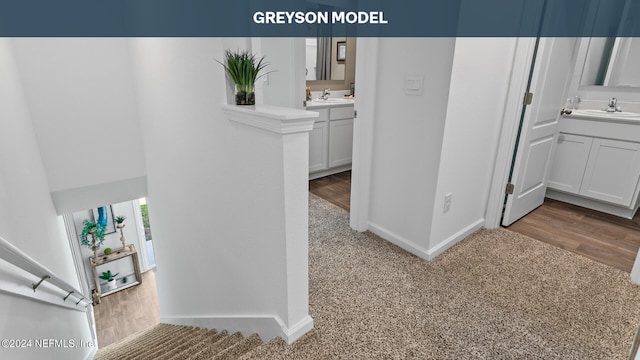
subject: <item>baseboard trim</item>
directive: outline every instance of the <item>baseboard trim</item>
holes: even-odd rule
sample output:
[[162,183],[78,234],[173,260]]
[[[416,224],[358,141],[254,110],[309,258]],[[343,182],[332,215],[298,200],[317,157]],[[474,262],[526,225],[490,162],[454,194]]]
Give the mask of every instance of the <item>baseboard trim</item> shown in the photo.
[[268,341],[278,337],[290,344],[305,334],[313,328],[313,319],[309,315],[289,328],[276,316],[209,316],[207,317],[161,317],[159,322],[163,323],[177,325],[191,326],[221,331],[226,330],[229,334],[240,332],[244,337],[257,333],[263,341]]
[[86,360],[90,360],[94,359],[97,352],[97,348],[95,347],[94,346],[84,359]]
[[426,249],[417,245],[409,240],[389,230],[374,223],[369,222],[369,230],[375,234],[405,250],[425,260],[430,261],[472,233],[482,228],[485,222],[485,218],[481,218],[470,224],[430,249]]
[[427,254],[430,260],[433,259],[451,247],[471,234],[476,231],[482,228],[485,223],[485,218],[480,218],[474,222],[452,235],[448,238],[428,250]]
[[417,256],[425,260],[430,260],[428,253],[426,249],[417,245],[409,240],[383,227],[369,221],[369,231],[375,234],[412,254]]

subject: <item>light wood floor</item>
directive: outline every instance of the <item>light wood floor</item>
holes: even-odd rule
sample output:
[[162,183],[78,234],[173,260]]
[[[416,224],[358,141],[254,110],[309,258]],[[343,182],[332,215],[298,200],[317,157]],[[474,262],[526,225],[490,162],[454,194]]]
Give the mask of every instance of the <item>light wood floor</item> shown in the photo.
[[[630,272],[640,245],[640,211],[634,218],[630,220],[553,200],[547,198],[544,204],[522,219],[511,225],[508,229],[567,250],[580,254],[593,260],[613,266],[624,271]],[[309,186],[310,192],[349,211],[350,203],[351,171],[346,172],[310,181]]]
[[351,171],[344,172],[317,179],[309,181],[309,191],[314,194],[348,211],[350,210]]
[[130,335],[137,332],[159,323],[159,306],[154,271],[148,271],[142,274],[142,284],[112,294],[101,298],[101,303],[94,307],[94,313],[99,347],[101,348],[121,340]]

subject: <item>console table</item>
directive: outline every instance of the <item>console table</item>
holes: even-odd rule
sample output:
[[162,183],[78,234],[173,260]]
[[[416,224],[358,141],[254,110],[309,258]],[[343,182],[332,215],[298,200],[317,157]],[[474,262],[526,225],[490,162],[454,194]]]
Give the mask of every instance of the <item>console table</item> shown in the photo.
[[[97,256],[99,257],[91,256],[90,259],[91,266],[94,277],[97,292],[102,297],[127,288],[138,285],[142,282],[142,279],[139,265],[138,254],[133,244],[126,245],[125,249],[119,248],[108,255],[103,253]],[[131,257],[134,273],[132,274],[120,274],[121,276],[116,278],[117,285],[116,289],[107,291],[102,294],[100,280],[97,267],[127,257]],[[123,279],[133,275],[135,275],[135,281],[130,281],[124,282]]]

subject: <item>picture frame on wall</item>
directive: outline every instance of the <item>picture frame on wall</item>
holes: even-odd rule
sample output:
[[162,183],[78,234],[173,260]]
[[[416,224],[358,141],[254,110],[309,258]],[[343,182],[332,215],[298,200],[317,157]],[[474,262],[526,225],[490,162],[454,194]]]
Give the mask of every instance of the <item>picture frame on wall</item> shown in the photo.
[[[104,234],[109,234],[114,233],[116,232],[115,221],[113,216],[113,212],[111,204],[107,206],[104,206],[106,210],[107,216],[107,225],[105,229]],[[98,214],[98,208],[93,208],[91,212],[91,213],[93,217],[93,221],[97,221],[99,215]]]
[[337,56],[336,60],[339,61],[345,61],[346,59],[346,41],[338,41],[337,44],[337,50],[336,52]]

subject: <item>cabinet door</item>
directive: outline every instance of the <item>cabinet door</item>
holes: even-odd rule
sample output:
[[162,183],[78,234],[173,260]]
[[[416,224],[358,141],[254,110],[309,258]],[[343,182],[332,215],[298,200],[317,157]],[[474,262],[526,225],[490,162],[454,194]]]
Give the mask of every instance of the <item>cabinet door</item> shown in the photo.
[[311,173],[328,169],[328,152],[329,132],[328,121],[315,122],[313,129],[309,134],[309,173]]
[[353,134],[353,119],[345,119],[343,120],[335,120],[329,122],[330,131],[329,144],[329,168],[334,167],[351,164],[352,160]]
[[640,177],[640,144],[624,141],[594,138],[580,193],[582,195],[608,202],[626,206],[630,206]]
[[557,140],[554,157],[552,164],[548,181],[548,187],[554,189],[575,194],[579,194],[593,139],[589,137],[560,133]]

